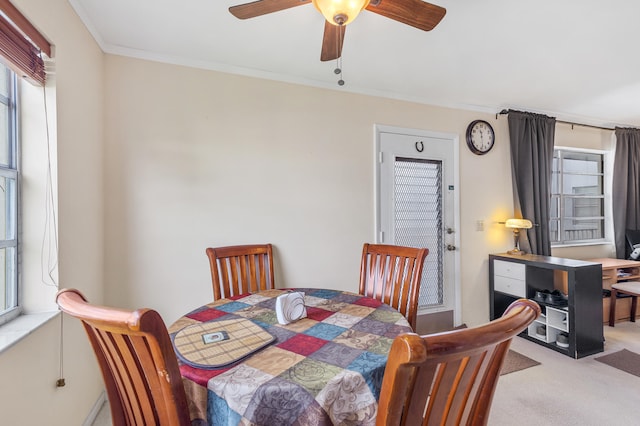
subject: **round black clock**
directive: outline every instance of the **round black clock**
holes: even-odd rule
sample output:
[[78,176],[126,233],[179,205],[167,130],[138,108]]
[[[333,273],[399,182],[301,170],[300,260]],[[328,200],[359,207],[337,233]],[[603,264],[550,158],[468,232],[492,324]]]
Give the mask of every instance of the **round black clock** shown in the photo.
[[466,141],[469,148],[474,154],[483,155],[491,150],[495,141],[495,134],[491,125],[487,122],[483,120],[476,120],[471,122],[467,128],[466,137]]

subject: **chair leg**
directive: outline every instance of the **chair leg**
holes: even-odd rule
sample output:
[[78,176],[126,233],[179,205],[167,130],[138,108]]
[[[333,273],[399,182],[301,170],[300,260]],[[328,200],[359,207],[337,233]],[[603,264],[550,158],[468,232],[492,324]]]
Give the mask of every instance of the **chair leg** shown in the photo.
[[610,303],[609,322],[609,326],[611,327],[615,327],[615,313],[616,305],[617,293],[616,289],[612,288],[611,290],[610,297]]
[[633,295],[635,296],[632,296],[631,310],[630,315],[630,321],[635,323],[636,319],[637,299],[637,296]]

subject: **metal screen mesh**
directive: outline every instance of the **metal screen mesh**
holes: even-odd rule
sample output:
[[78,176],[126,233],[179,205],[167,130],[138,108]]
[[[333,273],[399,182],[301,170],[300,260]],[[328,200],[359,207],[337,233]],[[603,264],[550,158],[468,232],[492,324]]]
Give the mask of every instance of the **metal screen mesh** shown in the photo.
[[407,158],[396,158],[394,166],[395,244],[414,247],[425,247],[429,249],[429,253],[425,261],[419,295],[419,307],[432,307],[443,304],[443,250],[442,231],[443,227],[442,218],[443,203],[442,184],[442,161]]

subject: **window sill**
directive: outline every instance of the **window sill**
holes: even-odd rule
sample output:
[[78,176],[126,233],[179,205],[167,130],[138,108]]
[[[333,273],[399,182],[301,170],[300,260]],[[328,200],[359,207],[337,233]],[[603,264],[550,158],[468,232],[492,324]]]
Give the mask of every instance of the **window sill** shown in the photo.
[[606,245],[613,245],[613,243],[609,241],[595,241],[591,242],[572,243],[556,244],[552,244],[551,247],[552,249],[557,248],[563,248],[578,247],[585,246]]
[[60,314],[60,311],[54,311],[50,312],[46,312],[33,314],[27,314],[21,315],[5,324],[0,327],[0,353],[6,350],[50,320]]

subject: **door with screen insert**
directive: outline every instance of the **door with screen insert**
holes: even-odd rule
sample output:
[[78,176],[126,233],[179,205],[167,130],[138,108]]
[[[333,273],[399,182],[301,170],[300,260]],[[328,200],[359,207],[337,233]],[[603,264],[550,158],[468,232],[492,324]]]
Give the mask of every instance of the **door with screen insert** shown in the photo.
[[412,130],[377,129],[377,146],[377,239],[379,243],[429,248],[429,253],[425,262],[419,295],[419,314],[425,314],[448,311],[452,313],[454,324],[459,323],[459,300],[456,281],[458,260],[457,240],[458,207],[457,188],[457,136],[437,134]]

